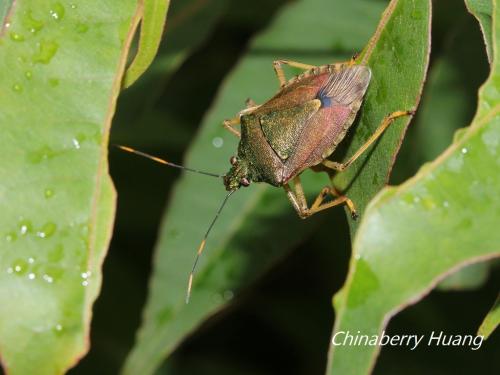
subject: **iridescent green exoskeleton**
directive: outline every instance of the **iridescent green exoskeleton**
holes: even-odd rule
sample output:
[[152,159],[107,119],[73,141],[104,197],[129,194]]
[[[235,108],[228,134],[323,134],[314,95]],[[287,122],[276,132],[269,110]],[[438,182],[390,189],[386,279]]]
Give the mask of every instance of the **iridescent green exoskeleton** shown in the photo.
[[[319,67],[286,60],[274,61],[274,68],[280,84],[280,89],[276,95],[262,105],[257,105],[252,100],[247,100],[247,108],[239,112],[235,118],[223,122],[227,129],[240,138],[237,155],[230,158],[231,168],[227,174],[219,175],[187,168],[124,146],[120,146],[123,150],[137,154],[167,165],[221,178],[229,192],[211,223],[198,249],[194,264],[189,277],[187,301],[189,297],[196,265],[205,245],[209,233],[230,195],[241,187],[249,186],[253,182],[263,182],[278,187],[283,187],[292,205],[301,218],[306,218],[320,211],[341,204],[346,204],[353,218],[357,217],[355,206],[349,198],[340,194],[331,186],[324,187],[309,208],[300,180],[300,174],[306,169],[320,165],[335,171],[343,171],[350,165],[373,143],[396,118],[412,114],[414,111],[398,111],[386,116],[372,136],[346,161],[342,163],[334,162],[327,159],[346,135],[360,108],[371,78],[371,71],[369,67],[356,64],[354,58],[349,62],[325,65]],[[281,66],[285,64],[302,69],[303,73],[287,81]],[[234,128],[241,124],[241,132]],[[326,201],[328,195],[334,199]]]

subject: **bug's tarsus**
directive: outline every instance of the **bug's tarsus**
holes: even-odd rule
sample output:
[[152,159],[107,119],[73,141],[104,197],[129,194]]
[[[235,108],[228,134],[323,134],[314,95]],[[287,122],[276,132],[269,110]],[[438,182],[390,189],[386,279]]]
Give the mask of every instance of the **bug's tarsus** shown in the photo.
[[176,164],[160,158],[143,152],[132,148],[127,146],[119,145],[113,145],[122,150],[154,161],[168,166],[192,172],[209,176],[213,177],[222,178],[225,176],[209,172],[202,171],[195,169]]
[[233,194],[235,190],[231,190],[225,197],[216,214],[208,228],[201,242],[199,247],[189,276],[186,297],[185,301],[188,305],[190,298],[192,287],[194,275],[199,259],[202,253],[206,243],[206,241],[213,227],[224,207],[229,197]]

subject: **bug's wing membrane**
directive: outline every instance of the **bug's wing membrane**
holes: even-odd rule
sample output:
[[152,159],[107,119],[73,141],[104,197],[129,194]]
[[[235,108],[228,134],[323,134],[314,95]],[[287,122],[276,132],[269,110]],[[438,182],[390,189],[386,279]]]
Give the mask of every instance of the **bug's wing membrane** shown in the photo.
[[351,105],[361,101],[370,81],[371,75],[370,67],[358,65],[354,65],[333,73],[332,73],[321,88],[318,94],[318,98],[328,98],[332,100],[333,104],[347,106],[351,106]]
[[317,99],[313,99],[304,103],[301,105],[288,108],[282,110],[278,110],[265,114],[260,117],[260,124],[265,137],[275,152],[283,161],[289,158],[294,151],[297,142],[301,134],[303,129],[307,124],[308,120],[318,111],[321,106],[321,101]]

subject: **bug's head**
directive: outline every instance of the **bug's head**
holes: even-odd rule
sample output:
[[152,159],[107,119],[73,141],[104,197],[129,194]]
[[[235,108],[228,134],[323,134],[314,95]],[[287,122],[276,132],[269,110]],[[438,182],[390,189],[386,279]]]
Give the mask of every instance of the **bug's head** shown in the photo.
[[241,187],[245,187],[249,186],[251,182],[251,178],[249,176],[249,172],[248,163],[234,156],[230,158],[231,168],[224,178],[224,184],[227,191],[233,191]]

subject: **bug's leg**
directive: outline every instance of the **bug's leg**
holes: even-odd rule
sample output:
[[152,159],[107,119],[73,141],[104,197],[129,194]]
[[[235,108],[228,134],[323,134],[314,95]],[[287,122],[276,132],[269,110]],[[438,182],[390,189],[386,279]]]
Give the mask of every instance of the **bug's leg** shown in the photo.
[[234,118],[224,120],[223,123],[224,127],[233,134],[237,136],[237,137],[241,137],[241,136],[240,132],[235,129],[234,126],[236,126],[240,124],[240,121],[239,116]]
[[242,137],[241,136],[240,132],[235,129],[234,127],[240,124],[240,118],[241,116],[252,112],[259,108],[262,105],[257,105],[252,99],[248,99],[244,102],[246,103],[246,108],[239,112],[237,116],[231,119],[227,119],[223,121],[223,124],[226,129],[238,137]]
[[277,60],[273,62],[273,67],[280,83],[280,86],[284,86],[287,81],[283,70],[282,65],[288,65],[292,67],[294,67],[305,70],[308,70],[316,67],[316,66],[288,60]]
[[[345,204],[348,208],[353,219],[357,219],[358,215],[356,211],[355,206],[351,199],[344,195],[339,194],[334,188],[328,186],[324,187],[315,200],[309,211],[311,215],[317,212],[336,206],[341,204]],[[334,199],[330,201],[325,203],[324,200],[330,194]]]
[[[295,193],[289,183],[283,186],[292,205],[300,217],[304,219],[316,213],[335,206],[343,204],[346,204],[351,213],[352,218],[357,219],[357,215],[355,207],[352,201],[346,196],[339,195],[332,187],[324,187],[315,200],[311,208],[309,208],[306,199],[301,183],[300,178],[297,176],[294,180]],[[333,196],[335,199],[331,201],[324,203],[325,198],[329,195]]]
[[285,184],[284,188],[290,201],[300,218],[304,219],[310,216],[309,210],[307,204],[307,203],[300,180],[300,176],[296,176],[294,180],[294,186],[295,192],[289,184]]
[[414,110],[409,110],[405,111],[397,111],[390,114],[384,118],[382,122],[376,130],[368,140],[357,150],[355,154],[350,157],[347,161],[343,163],[334,162],[327,160],[325,160],[321,163],[328,168],[338,171],[344,171],[348,167],[376,141],[380,136],[391,124],[397,118],[414,114]]

